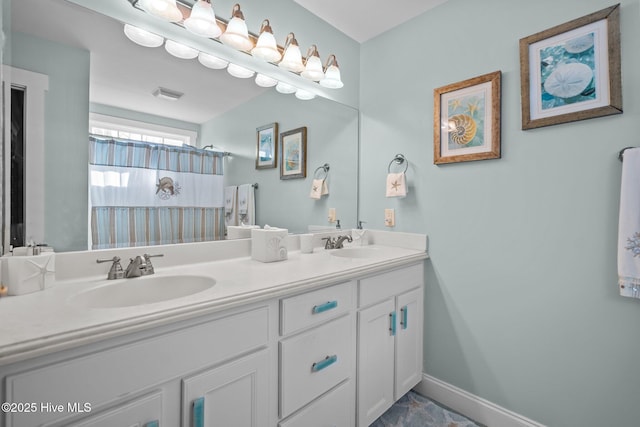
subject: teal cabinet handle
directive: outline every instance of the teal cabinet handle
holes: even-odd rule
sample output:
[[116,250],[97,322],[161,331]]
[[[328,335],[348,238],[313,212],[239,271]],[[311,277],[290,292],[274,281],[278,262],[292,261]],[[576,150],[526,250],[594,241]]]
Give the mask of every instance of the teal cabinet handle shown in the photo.
[[317,305],[312,308],[312,312],[313,314],[317,314],[333,309],[337,308],[338,304],[338,300],[333,300],[335,301],[330,301],[323,304]]
[[145,427],[159,427],[159,422],[158,420],[154,420],[154,421],[147,422],[144,426]]
[[405,307],[401,308],[401,313],[402,317],[401,322],[402,330],[407,329],[408,323],[408,306],[403,306]]
[[396,311],[394,311],[390,313],[390,326],[391,336],[395,336],[396,334],[396,318],[397,316]]
[[204,427],[204,397],[201,397],[194,400],[193,405],[193,427]]
[[313,363],[311,368],[312,372],[317,372],[322,370],[337,362],[337,355],[331,355],[333,356],[328,356],[324,359],[322,361]]

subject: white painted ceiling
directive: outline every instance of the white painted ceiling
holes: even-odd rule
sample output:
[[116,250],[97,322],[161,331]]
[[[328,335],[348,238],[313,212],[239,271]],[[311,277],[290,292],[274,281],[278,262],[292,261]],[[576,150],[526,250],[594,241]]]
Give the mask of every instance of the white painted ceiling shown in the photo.
[[443,3],[448,0],[293,0],[297,3],[355,40],[361,43],[393,28]]
[[[13,0],[11,7],[11,30],[34,35],[60,43],[85,49],[91,51],[90,80],[90,102],[133,110],[194,123],[203,123],[220,114],[239,105],[269,89],[263,89],[249,82],[232,77],[223,70],[211,70],[202,66],[195,60],[181,60],[169,56],[162,47],[151,49],[135,45],[124,36],[122,23],[65,0]],[[293,0],[357,41],[362,42],[390,29],[447,0]],[[175,102],[155,98],[151,94],[159,86],[185,93],[183,98]],[[131,9],[127,2],[122,1],[122,6]]]

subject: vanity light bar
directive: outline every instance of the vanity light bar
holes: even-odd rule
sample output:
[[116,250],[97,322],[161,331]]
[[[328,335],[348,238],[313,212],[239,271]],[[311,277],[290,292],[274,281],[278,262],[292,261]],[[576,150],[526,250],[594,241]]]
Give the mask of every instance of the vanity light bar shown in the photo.
[[[261,26],[260,37],[247,31],[247,38],[245,43],[230,43],[228,39],[236,39],[244,37],[237,34],[237,30],[229,27],[236,27],[240,21],[244,24],[244,18],[239,4],[235,4],[232,11],[231,21],[226,21],[214,15],[212,6],[207,11],[215,20],[220,30],[220,35],[214,36],[190,31],[190,33],[202,36],[219,42],[223,41],[237,50],[269,63],[279,65],[280,67],[302,77],[306,80],[319,83],[323,87],[335,89],[343,87],[337,62],[334,54],[328,57],[326,66],[322,67],[316,46],[312,45],[306,57],[301,58],[302,62],[292,66],[288,61],[287,50],[276,43],[268,20],[264,20]],[[169,0],[179,10],[180,18],[175,12],[171,14],[171,20],[164,15],[158,17],[169,21],[183,28],[188,29],[185,22],[190,22],[193,12],[199,13],[203,2],[210,4],[210,0],[197,0],[191,4],[183,0]],[[153,6],[154,0],[126,0],[134,7],[155,16]],[[300,57],[299,50],[292,33],[288,34],[285,46],[297,49],[296,56]],[[271,55],[265,54],[264,43],[265,35],[269,40]],[[222,69],[224,60],[220,59],[218,65],[209,68]],[[151,44],[147,44],[148,47],[155,47],[163,44],[156,41]],[[311,99],[316,96],[305,95],[298,99]],[[294,93],[299,89],[295,87],[293,91],[278,91],[282,93]],[[129,24],[125,24],[128,32],[132,31]],[[158,39],[163,39],[162,36],[150,33]],[[133,41],[144,46],[145,45],[126,35]],[[246,25],[241,25],[243,33],[246,29]],[[209,67],[205,62],[199,61]],[[307,89],[301,92],[309,92]]]

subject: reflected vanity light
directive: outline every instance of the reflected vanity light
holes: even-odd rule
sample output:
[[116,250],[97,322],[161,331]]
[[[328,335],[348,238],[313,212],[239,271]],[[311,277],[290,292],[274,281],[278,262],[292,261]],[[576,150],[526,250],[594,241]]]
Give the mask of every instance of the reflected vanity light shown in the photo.
[[222,69],[226,68],[229,63],[227,61],[210,54],[201,51],[198,55],[198,61],[203,65],[208,68],[215,69]]
[[249,39],[247,26],[239,4],[235,4],[232,10],[232,17],[227,26],[226,30],[219,38],[221,42],[234,48],[239,50],[249,52],[253,46],[253,42]]
[[163,37],[140,28],[134,26],[129,24],[124,24],[124,32],[128,39],[141,46],[153,48],[161,46],[165,42]]
[[284,69],[295,73],[299,73],[304,70],[304,66],[302,62],[302,57],[300,49],[297,41],[295,37],[294,33],[289,33],[286,39],[283,57],[282,61],[277,65]]
[[276,86],[276,91],[283,94],[291,94],[296,92],[297,90],[298,89],[293,86],[283,82],[278,82]]
[[197,57],[200,52],[196,49],[192,48],[181,43],[179,43],[169,39],[165,40],[165,50],[170,54],[175,57],[182,59],[193,59]]
[[260,34],[255,47],[251,50],[251,54],[255,57],[259,58],[268,62],[278,62],[282,57],[280,53],[268,19],[265,19],[262,23],[260,31]]
[[316,95],[306,90],[302,89],[298,89],[295,93],[295,97],[298,99],[303,100],[309,100],[313,99],[317,96]]
[[277,85],[278,81],[277,80],[262,74],[257,74],[255,80],[255,82],[258,86],[263,87],[272,87]]
[[140,4],[141,8],[150,14],[161,19],[171,22],[180,22],[183,18],[182,14],[176,4],[176,0],[140,0]]
[[255,73],[254,71],[238,65],[237,64],[229,63],[228,67],[227,68],[228,73],[233,76],[239,78],[248,78],[252,77]]
[[341,79],[340,71],[338,65],[335,55],[331,54],[328,58],[325,68],[325,75],[324,79],[320,80],[319,84],[324,87],[329,88],[335,89],[342,88],[344,85]]
[[222,32],[217,23],[213,8],[209,0],[198,0],[192,8],[190,16],[184,22],[184,27],[192,33],[202,37],[214,38],[219,36]]
[[307,55],[306,63],[304,71],[302,71],[301,76],[310,80],[315,81],[319,81],[325,77],[321,60],[320,60],[318,51],[316,45],[312,45],[309,49]]

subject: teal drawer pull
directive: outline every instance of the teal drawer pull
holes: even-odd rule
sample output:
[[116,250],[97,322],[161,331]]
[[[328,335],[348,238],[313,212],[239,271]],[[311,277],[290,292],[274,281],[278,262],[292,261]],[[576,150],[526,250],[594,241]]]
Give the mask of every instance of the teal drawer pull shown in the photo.
[[391,331],[391,336],[395,336],[396,334],[396,318],[397,316],[396,311],[394,311],[390,313],[390,326],[389,330]]
[[159,422],[158,420],[154,420],[154,421],[147,422],[144,426],[145,427],[159,427]]
[[338,303],[337,299],[333,301],[330,301],[323,304],[314,306],[312,309],[312,313],[314,314],[318,314],[338,307]]
[[313,363],[311,368],[312,372],[317,372],[322,370],[337,362],[337,355],[332,355],[334,356],[328,356],[324,359],[322,361]]
[[404,306],[401,310],[402,317],[401,322],[402,330],[407,329],[408,321],[408,306]]
[[193,427],[204,427],[204,397],[201,397],[194,400],[193,405]]

